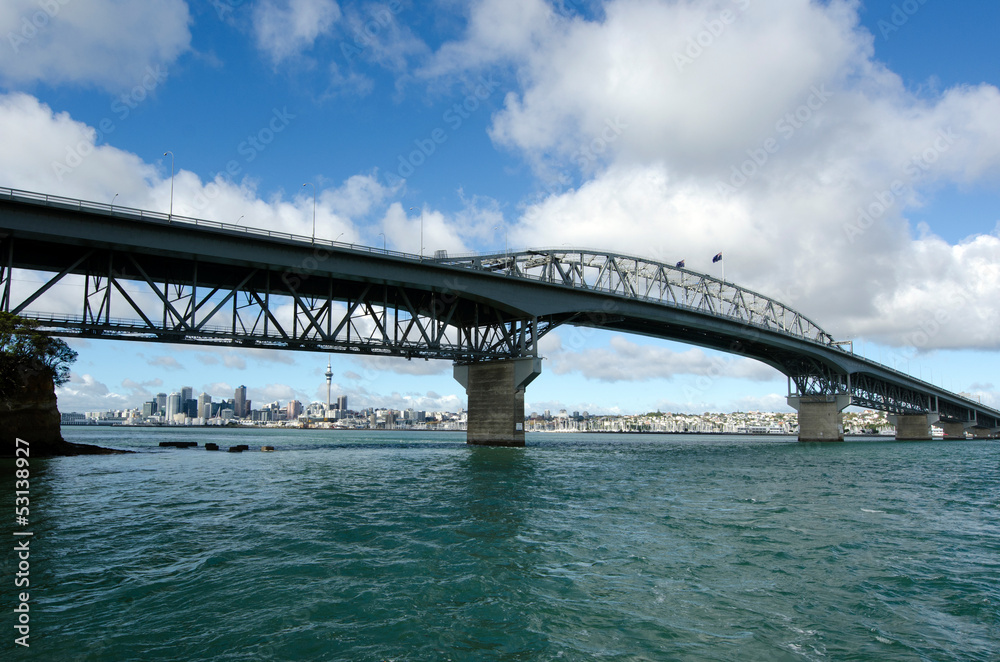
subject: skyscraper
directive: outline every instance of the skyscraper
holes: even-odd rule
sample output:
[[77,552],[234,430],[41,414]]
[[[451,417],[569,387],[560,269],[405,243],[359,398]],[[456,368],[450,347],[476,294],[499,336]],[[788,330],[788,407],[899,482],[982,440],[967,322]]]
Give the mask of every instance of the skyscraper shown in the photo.
[[198,406],[197,408],[198,416],[206,419],[211,418],[211,407],[212,397],[204,392],[198,396]]
[[156,396],[157,407],[157,411],[162,414],[166,409],[167,397],[167,393],[158,393]]
[[181,394],[176,392],[175,392],[166,397],[166,417],[168,421],[172,420],[175,414],[180,413],[181,409]]
[[238,418],[242,418],[247,415],[246,406],[246,388],[244,384],[235,389],[234,404],[234,417]]
[[183,386],[180,391],[181,399],[183,403],[193,398],[193,388],[189,386]]
[[339,396],[337,402],[339,412],[345,412],[347,409],[347,404],[348,400],[346,395]]

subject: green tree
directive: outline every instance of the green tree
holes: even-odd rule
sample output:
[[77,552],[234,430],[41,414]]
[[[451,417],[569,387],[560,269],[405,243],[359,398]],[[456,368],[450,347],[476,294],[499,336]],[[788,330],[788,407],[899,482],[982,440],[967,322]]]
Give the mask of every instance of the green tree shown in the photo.
[[7,397],[14,395],[24,386],[27,374],[42,372],[50,375],[57,387],[69,381],[69,366],[77,359],[77,353],[62,340],[45,334],[38,330],[38,323],[9,313],[0,312],[0,396]]

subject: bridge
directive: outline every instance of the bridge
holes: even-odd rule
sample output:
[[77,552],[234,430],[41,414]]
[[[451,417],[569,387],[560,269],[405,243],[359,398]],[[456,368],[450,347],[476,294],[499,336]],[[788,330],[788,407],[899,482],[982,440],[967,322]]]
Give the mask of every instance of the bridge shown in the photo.
[[[468,396],[468,443],[494,445],[524,445],[524,390],[542,370],[537,341],[559,325],[592,327],[684,342],[762,361],[788,376],[788,403],[799,412],[800,441],[843,441],[842,412],[849,404],[885,411],[896,425],[897,439],[930,439],[930,424],[940,424],[949,436],[964,437],[965,429],[984,437],[1000,432],[999,411],[853,353],[852,347],[833,338],[809,318],[774,299],[702,273],[635,256],[585,249],[545,249],[467,256],[422,256],[0,187],[0,310],[38,320],[46,332],[61,336],[450,360]],[[69,283],[81,292],[67,314],[65,300],[52,294]],[[18,269],[44,274],[41,281],[28,287],[14,279]]]

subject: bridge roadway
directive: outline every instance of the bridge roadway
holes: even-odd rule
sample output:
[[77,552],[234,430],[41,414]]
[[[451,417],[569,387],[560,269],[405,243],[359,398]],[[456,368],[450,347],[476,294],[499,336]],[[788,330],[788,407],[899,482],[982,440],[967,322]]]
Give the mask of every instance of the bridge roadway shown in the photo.
[[[540,372],[538,340],[557,325],[593,327],[680,341],[763,361],[789,377],[789,403],[799,411],[801,441],[843,440],[841,411],[851,404],[885,411],[894,417],[898,439],[930,439],[930,424],[937,422],[951,436],[964,438],[966,428],[980,436],[1000,433],[1000,412],[853,353],[805,316],[774,299],[711,276],[640,257],[581,249],[550,249],[468,256],[420,256],[160,213],[0,188],[0,309],[36,319],[53,335],[396,356],[412,359],[449,359],[455,363],[455,375],[469,393],[469,443],[523,445],[523,390]],[[36,272],[35,279],[14,278],[17,269]]]

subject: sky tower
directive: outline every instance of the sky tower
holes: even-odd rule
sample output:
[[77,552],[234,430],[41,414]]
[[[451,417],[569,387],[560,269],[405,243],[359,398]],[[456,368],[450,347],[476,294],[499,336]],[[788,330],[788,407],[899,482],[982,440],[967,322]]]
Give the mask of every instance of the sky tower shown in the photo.
[[328,358],[328,364],[327,369],[325,374],[327,386],[327,406],[326,408],[327,416],[325,417],[330,418],[331,403],[331,388],[332,376],[333,376],[331,360]]

